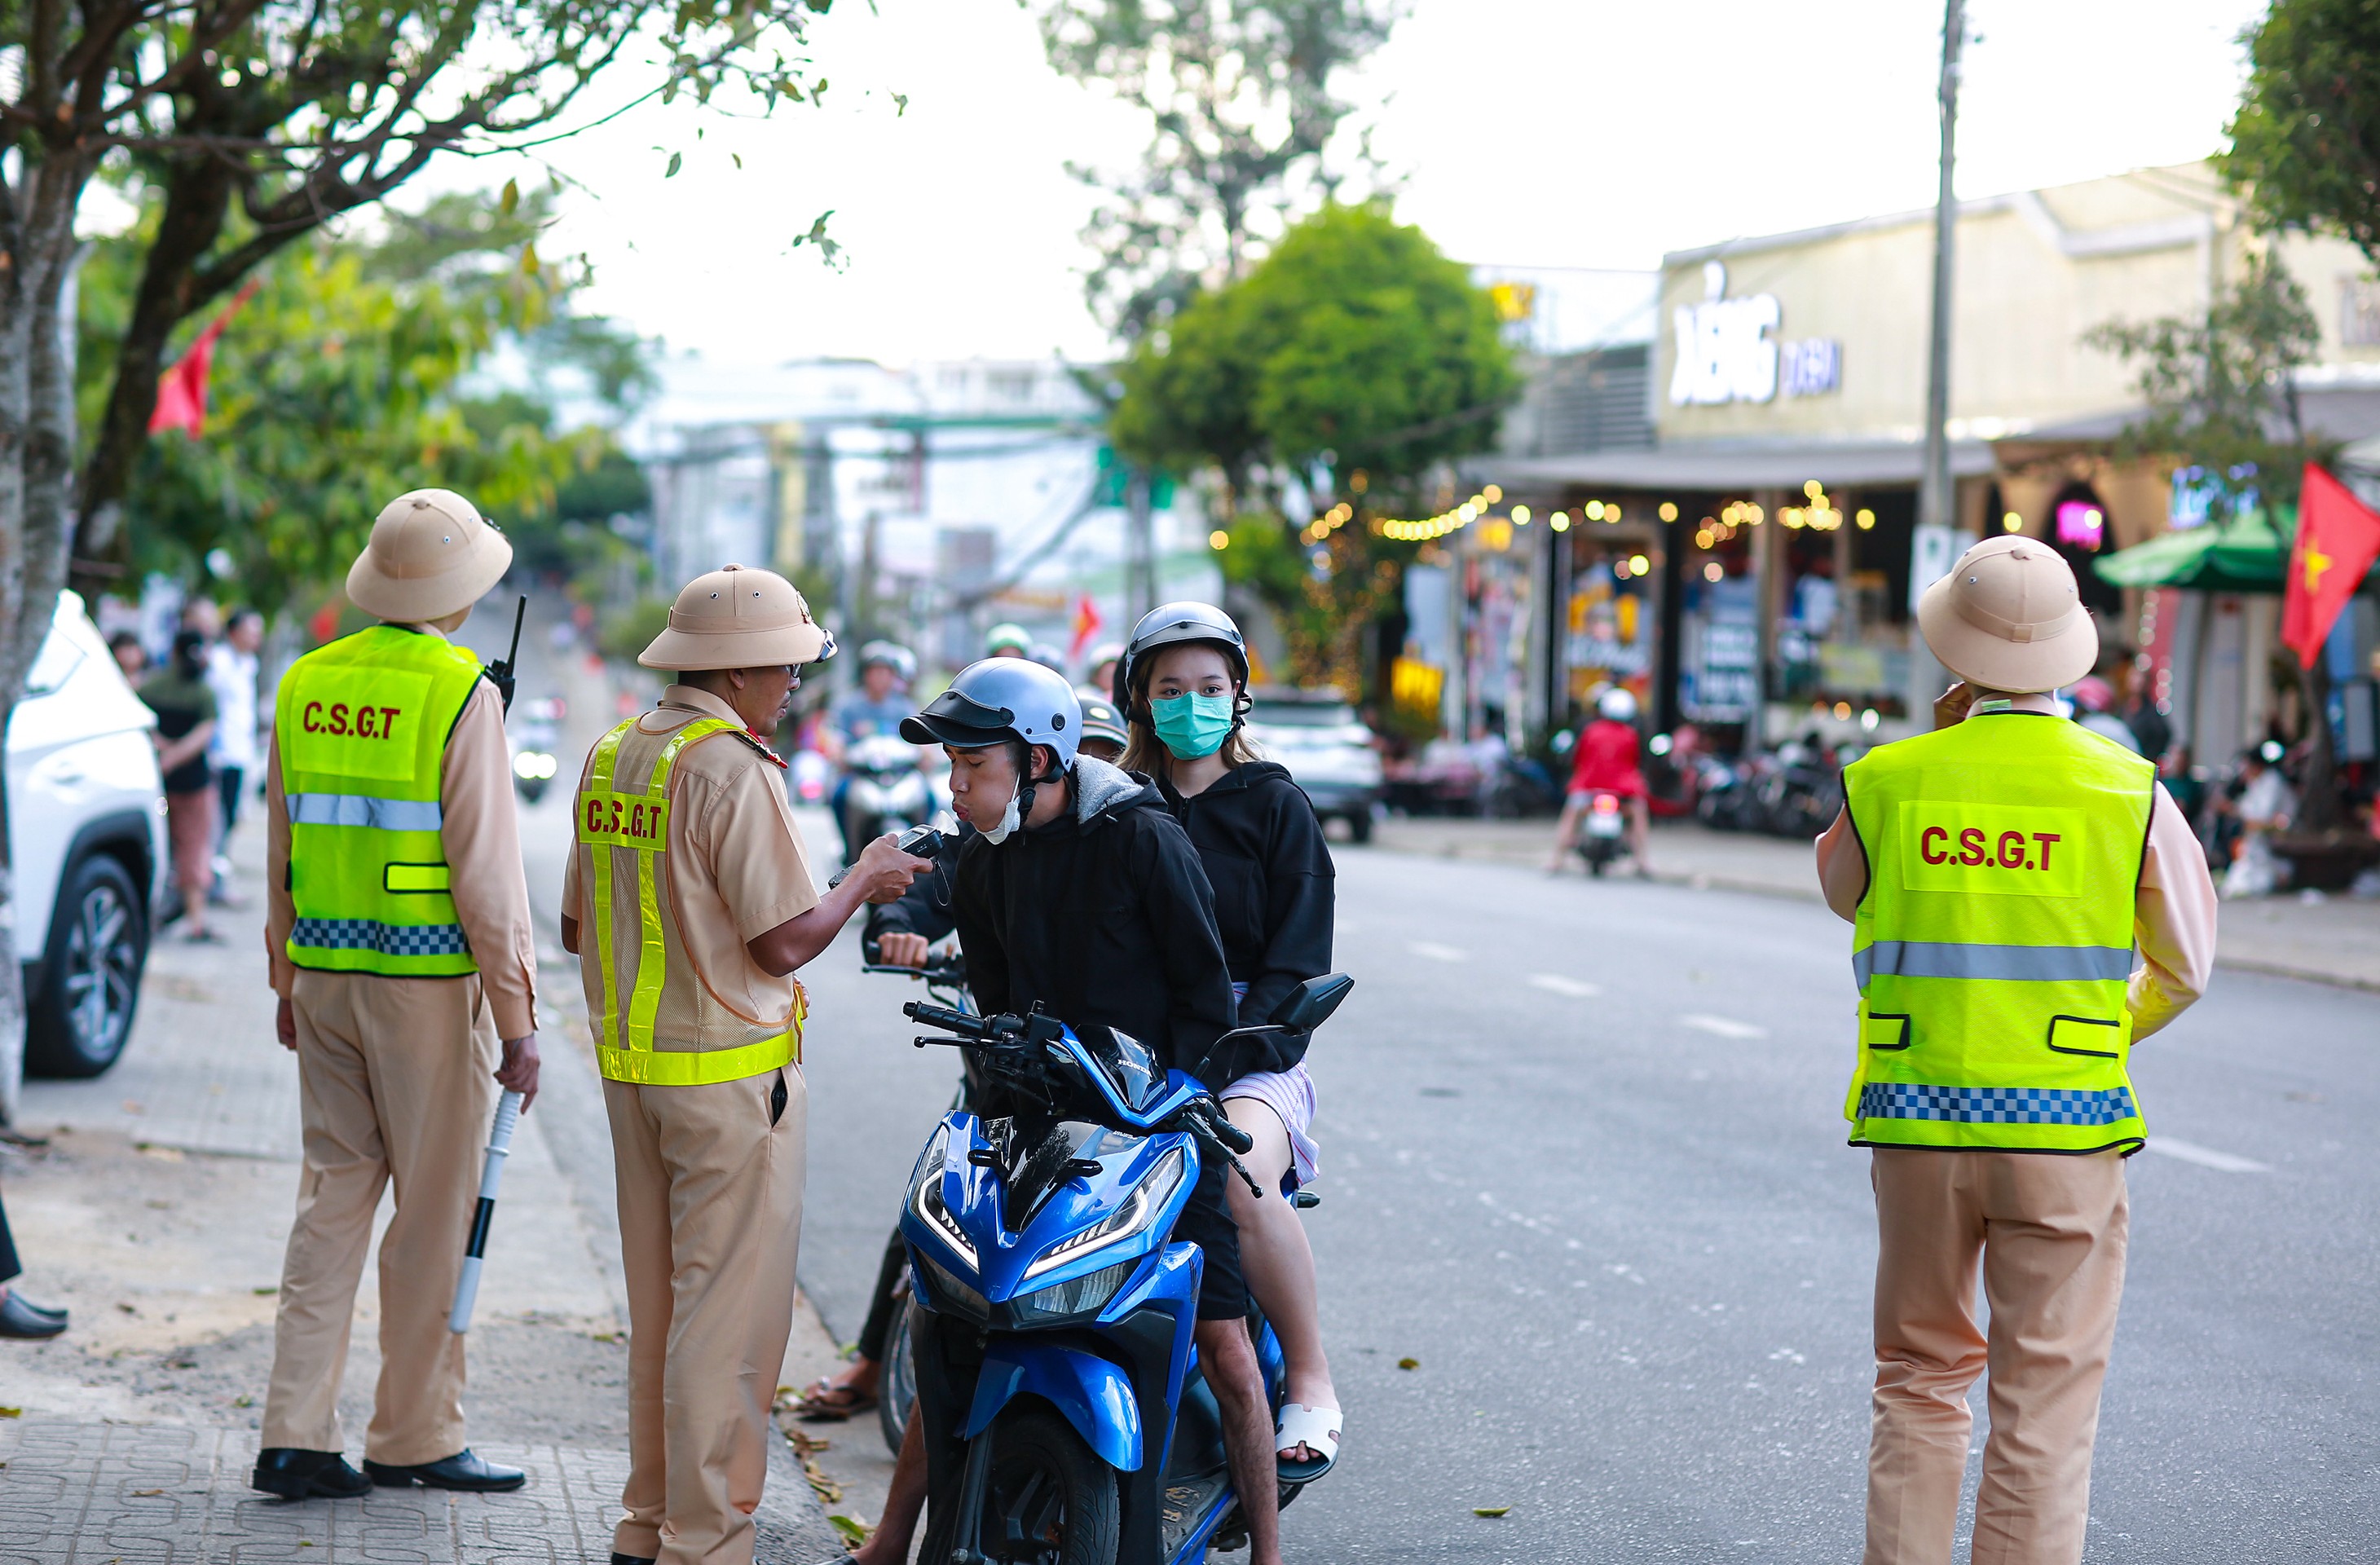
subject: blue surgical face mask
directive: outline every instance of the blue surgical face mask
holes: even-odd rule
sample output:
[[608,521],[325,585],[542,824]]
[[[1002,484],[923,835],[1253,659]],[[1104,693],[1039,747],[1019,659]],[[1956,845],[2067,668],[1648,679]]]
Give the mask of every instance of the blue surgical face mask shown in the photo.
[[1230,695],[1214,696],[1191,693],[1149,702],[1155,732],[1169,752],[1178,759],[1196,759],[1211,755],[1220,747],[1233,727],[1235,699]]

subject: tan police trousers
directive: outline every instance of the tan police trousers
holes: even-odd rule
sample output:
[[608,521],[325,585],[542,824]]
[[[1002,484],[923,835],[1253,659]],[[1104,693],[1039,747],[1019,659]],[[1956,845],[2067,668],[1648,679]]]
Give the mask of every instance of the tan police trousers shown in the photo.
[[[738,1081],[700,1086],[603,1085],[614,1148],[623,1261],[629,1310],[629,1472],[613,1548],[670,1565],[751,1565],[756,1548],[752,1515],[763,1495],[774,1397],[791,1326],[804,1178],[807,1095],[797,1066]],[[781,1081],[786,1090],[783,1109],[772,1117],[771,1099]]]
[[493,1078],[502,1047],[477,977],[412,979],[300,969],[293,985],[305,1159],[278,1300],[274,1364],[263,1413],[261,1446],[332,1451],[344,1449],[337,1402],[349,1341],[354,1301],[382,1189],[394,1180],[396,1207],[379,1254],[382,1366],[364,1449],[369,1461],[413,1466],[453,1456],[468,1447],[461,1401],[465,1377],[464,1343],[446,1325],[475,1207],[483,1153],[499,1089]]
[[[2083,1554],[2094,1443],[2124,1276],[2129,1207],[2122,1159],[2113,1152],[2081,1156],[1876,1148],[1871,1164],[1881,1239],[1875,1304],[1876,1365],[1864,1565],[1949,1565],[1972,1428],[1967,1392],[1987,1367],[1989,1420],[1972,1549],[1973,1565],[2077,1565]],[[1977,1260],[1990,1313],[1988,1338],[1975,1321]]]

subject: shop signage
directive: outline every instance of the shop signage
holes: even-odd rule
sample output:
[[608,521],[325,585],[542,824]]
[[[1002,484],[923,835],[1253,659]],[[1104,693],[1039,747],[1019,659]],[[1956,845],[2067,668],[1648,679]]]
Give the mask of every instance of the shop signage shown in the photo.
[[1781,323],[1781,305],[1774,295],[1764,294],[1730,298],[1725,296],[1726,275],[1723,265],[1714,260],[1704,266],[1706,298],[1702,304],[1681,306],[1674,311],[1675,361],[1670,393],[1672,405],[1718,405],[1731,402],[1766,403],[1781,394],[1789,397],[1824,394],[1840,389],[1841,346],[1835,338],[1781,342],[1776,334]]

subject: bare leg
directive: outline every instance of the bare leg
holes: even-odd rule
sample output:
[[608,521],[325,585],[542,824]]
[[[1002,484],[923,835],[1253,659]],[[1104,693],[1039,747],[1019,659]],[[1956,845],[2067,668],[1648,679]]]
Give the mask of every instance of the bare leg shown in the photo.
[[1250,1565],[1280,1565],[1278,1465],[1259,1365],[1244,1320],[1199,1320],[1196,1325],[1196,1339],[1204,1375],[1219,1403],[1231,1474],[1251,1543]]
[[1628,801],[1630,843],[1637,875],[1650,879],[1652,871],[1649,860],[1649,810],[1647,799],[1634,796]]
[[928,1483],[927,1459],[923,1449],[922,1416],[913,1408],[889,1487],[883,1514],[868,1542],[852,1553],[858,1565],[908,1565],[916,1530],[926,1502]]
[[[1249,1289],[1272,1326],[1283,1351],[1286,1401],[1319,1408],[1339,1406],[1319,1328],[1316,1266],[1302,1219],[1278,1192],[1293,1158],[1287,1130],[1278,1115],[1267,1103],[1252,1098],[1228,1098],[1224,1105],[1227,1115],[1257,1143],[1241,1159],[1268,1194],[1259,1200],[1236,1178],[1227,1183],[1230,1210],[1239,1231],[1243,1265]],[[1302,1444],[1285,1453],[1293,1461],[1330,1460],[1336,1450],[1314,1450]]]
[[1556,841],[1551,854],[1545,867],[1546,874],[1558,874],[1574,847],[1579,821],[1587,806],[1577,795],[1566,799],[1559,823]]

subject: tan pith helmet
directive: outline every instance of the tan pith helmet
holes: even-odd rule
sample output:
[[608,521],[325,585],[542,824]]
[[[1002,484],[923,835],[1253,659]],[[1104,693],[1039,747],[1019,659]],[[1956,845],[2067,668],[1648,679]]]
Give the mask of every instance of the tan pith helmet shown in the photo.
[[396,497],[377,516],[367,545],[348,572],[345,589],[349,600],[366,613],[385,621],[411,624],[439,619],[471,607],[504,577],[513,560],[513,548],[502,533],[486,522],[469,501],[449,490],[424,488]]
[[692,580],[677,596],[669,613],[668,627],[638,656],[641,665],[670,671],[702,671],[809,663],[833,655],[833,637],[814,622],[804,598],[787,579],[771,571],[731,564]]
[[2025,537],[2003,536],[1981,541],[1964,552],[1949,574],[1925,589],[1916,616],[1926,644],[1945,667],[1973,685],[2013,695],[2055,690],[2092,673],[2099,653],[2097,626],[2080,600],[2075,576],[2066,561],[2046,542]]

